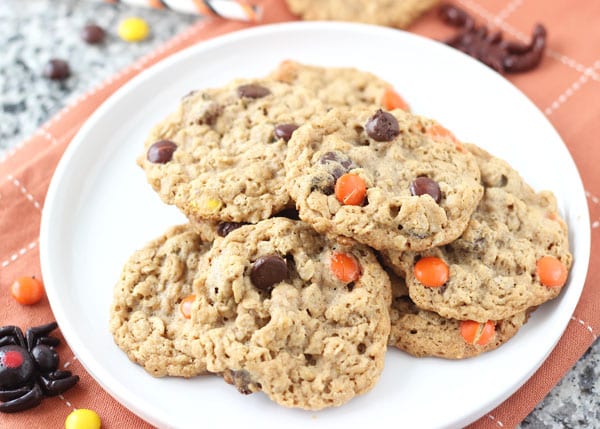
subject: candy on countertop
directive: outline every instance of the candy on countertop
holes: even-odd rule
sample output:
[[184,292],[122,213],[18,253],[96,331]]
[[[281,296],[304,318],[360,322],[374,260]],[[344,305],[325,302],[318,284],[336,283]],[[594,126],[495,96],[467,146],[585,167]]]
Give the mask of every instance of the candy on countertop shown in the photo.
[[149,26],[147,22],[141,18],[137,17],[131,17],[125,19],[121,21],[118,27],[118,34],[121,39],[127,42],[139,42],[145,40],[148,36],[150,32]]
[[95,24],[87,24],[81,31],[81,36],[84,41],[89,44],[99,44],[104,40],[105,36],[105,32],[103,28]]
[[45,77],[52,80],[63,80],[69,77],[71,73],[70,68],[67,62],[63,60],[59,59],[50,59],[44,67],[42,74]]
[[38,279],[34,277],[28,277],[20,277],[14,281],[10,288],[11,295],[18,303],[25,305],[33,305],[40,301],[44,295],[44,287],[42,282]]
[[76,409],[68,415],[65,421],[65,429],[101,429],[101,420],[99,416],[95,411],[88,409]]
[[25,336],[18,326],[5,326],[0,328],[0,401],[0,412],[7,413],[13,413],[32,408],[40,404],[44,396],[55,396],[61,394],[73,386],[79,381],[79,377],[68,371],[59,369],[59,360],[58,355],[54,349],[60,342],[58,338],[50,336],[50,332],[58,327],[56,321],[45,325],[29,328]]

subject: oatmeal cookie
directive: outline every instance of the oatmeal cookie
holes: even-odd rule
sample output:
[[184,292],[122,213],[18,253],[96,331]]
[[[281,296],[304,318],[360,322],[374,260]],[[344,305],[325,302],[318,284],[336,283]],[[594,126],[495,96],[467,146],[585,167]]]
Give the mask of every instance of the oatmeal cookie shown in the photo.
[[267,218],[288,206],[289,197],[284,185],[284,160],[288,141],[296,127],[322,111],[321,103],[308,91],[299,86],[270,80],[235,80],[224,87],[194,92],[184,98],[176,111],[153,128],[145,144],[145,151],[138,159],[138,163],[145,171],[149,182],[167,204],[175,205],[192,221],[211,220],[221,222],[255,222]]
[[268,77],[272,79],[296,85],[300,85],[314,93],[316,98],[320,100],[326,108],[337,107],[380,107],[390,110],[398,108],[408,111],[409,107],[405,100],[394,90],[391,84],[368,72],[354,68],[346,67],[324,67],[308,65],[288,60],[282,62]]
[[286,161],[286,183],[302,219],[322,233],[351,237],[376,249],[421,250],[447,243],[458,237],[464,230],[483,193],[477,161],[444,128],[434,121],[405,112],[399,109],[389,112],[378,109],[334,109],[297,130],[289,143]]
[[353,241],[334,242],[317,233],[304,223],[283,218],[274,218],[236,229],[214,246],[208,257],[209,268],[206,277],[196,283],[197,295],[205,297],[210,305],[199,305],[192,317],[194,332],[193,351],[206,358],[208,371],[223,373],[226,379],[244,393],[261,390],[280,405],[314,410],[342,404],[373,387],[382,372],[390,327],[388,310],[391,300],[389,278],[368,248]]
[[[535,192],[509,164],[472,145],[465,145],[467,149],[475,155],[480,167],[485,193],[466,230],[457,240],[444,246],[422,252],[383,252],[387,262],[400,276],[405,276],[411,299],[422,309],[433,311],[446,318],[481,321],[506,319],[558,296],[566,280],[568,271],[572,263],[572,256],[569,251],[568,233],[566,224],[559,216],[554,196],[550,191]],[[438,282],[432,282],[432,277],[444,277]]]
[[333,20],[359,22],[401,28],[405,28],[423,13],[438,3],[438,0],[286,0],[291,11],[306,20]]
[[117,345],[135,362],[155,377],[170,376],[192,377],[206,372],[205,360],[190,353],[189,343],[184,333],[190,329],[190,319],[184,317],[180,310],[181,300],[193,294],[193,283],[198,274],[206,269],[205,255],[210,247],[210,242],[205,241],[190,225],[182,225],[171,228],[162,236],[150,242],[142,249],[135,252],[124,266],[121,276],[114,289],[114,295],[110,313],[110,330]]
[[526,322],[533,309],[519,313],[506,320],[491,321],[490,333],[484,333],[485,325],[473,324],[473,332],[468,332],[471,322],[467,321],[469,325],[465,326],[465,322],[454,319],[446,319],[436,313],[418,308],[410,298],[403,279],[390,274],[393,294],[393,299],[390,311],[391,330],[389,344],[416,357],[434,356],[449,359],[463,359],[472,357],[497,348],[513,337]]

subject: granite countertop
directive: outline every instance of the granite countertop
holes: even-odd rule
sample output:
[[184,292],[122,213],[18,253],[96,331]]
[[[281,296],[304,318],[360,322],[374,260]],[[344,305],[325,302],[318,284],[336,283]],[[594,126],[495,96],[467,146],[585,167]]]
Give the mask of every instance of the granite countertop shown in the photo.
[[[33,133],[38,127],[72,100],[184,29],[199,18],[170,12],[136,8],[123,5],[111,5],[89,0],[2,0],[0,8],[0,80],[0,155]],[[581,428],[600,427],[600,343],[596,342],[563,379],[521,424],[521,428],[539,429],[544,428]],[[148,21],[152,30],[151,38],[141,43],[133,44],[124,43],[116,35],[116,26],[121,19],[132,15],[140,16]],[[64,82],[53,82],[39,76],[47,60],[55,57],[67,59],[71,66],[72,76]],[[92,21],[107,29],[107,36],[103,44],[96,46],[87,45],[80,39],[79,30],[87,23]]]

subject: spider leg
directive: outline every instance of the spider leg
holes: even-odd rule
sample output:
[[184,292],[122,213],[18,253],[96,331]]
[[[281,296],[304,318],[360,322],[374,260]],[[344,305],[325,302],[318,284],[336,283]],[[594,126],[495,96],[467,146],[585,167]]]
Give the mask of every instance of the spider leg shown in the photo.
[[33,347],[37,344],[37,340],[41,337],[45,337],[52,331],[58,327],[57,322],[52,322],[45,325],[29,328],[26,333],[27,345],[28,350],[32,350]]
[[79,380],[79,376],[75,375],[71,375],[70,371],[61,371],[61,375],[67,375],[63,378],[55,378],[56,376],[55,372],[49,374],[48,377],[43,376],[39,376],[38,379],[42,387],[43,392],[48,396],[55,396],[60,394],[64,392],[74,386]]
[[22,411],[39,405],[43,397],[42,389],[36,384],[33,388],[25,394],[21,396],[16,398],[0,404],[0,412],[6,413],[10,413]]
[[19,327],[15,326],[5,326],[0,328],[0,346],[11,344],[18,345],[24,348],[28,347],[27,346],[22,331]]
[[32,389],[32,385],[27,385],[25,386],[11,390],[6,390],[0,391],[0,401],[6,402],[17,398],[22,396],[28,392]]

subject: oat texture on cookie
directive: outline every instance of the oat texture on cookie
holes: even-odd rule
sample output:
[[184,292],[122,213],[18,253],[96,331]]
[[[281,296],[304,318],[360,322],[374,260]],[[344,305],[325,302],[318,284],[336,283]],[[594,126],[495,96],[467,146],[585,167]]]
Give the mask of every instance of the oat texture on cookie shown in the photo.
[[[572,263],[566,224],[559,216],[554,196],[548,191],[535,192],[509,164],[473,145],[465,145],[466,149],[474,154],[480,166],[485,193],[463,234],[456,240],[446,245],[421,252],[385,252],[386,261],[400,276],[405,276],[411,299],[421,308],[438,313],[443,317],[481,322],[507,319],[558,296],[566,280],[566,274]],[[429,287],[417,278],[415,267],[423,257],[434,257],[444,261],[449,267],[449,279],[440,287]],[[544,284],[539,268],[539,261],[549,259],[560,269],[559,282],[551,285]]]
[[262,79],[235,80],[222,87],[193,92],[183,98],[177,110],[154,127],[146,141],[144,153],[139,156],[138,163],[145,171],[149,182],[165,203],[177,206],[192,221],[258,222],[289,206],[289,197],[284,185],[284,160],[289,138],[293,132],[289,127],[300,126],[322,110],[321,103],[308,91],[297,85]]
[[191,326],[191,321],[185,315],[186,310],[181,308],[184,300],[193,294],[193,283],[199,274],[204,271],[205,264],[204,257],[211,244],[207,241],[188,224],[170,228],[162,237],[153,240],[132,255],[124,266],[121,276],[114,288],[114,294],[110,314],[110,329],[116,344],[133,360],[154,376],[175,376],[190,377],[207,372],[204,359],[191,353],[189,340],[186,336]]
[[268,76],[278,81],[301,86],[312,92],[323,104],[326,108],[337,107],[379,107],[391,110],[398,108],[409,111],[409,107],[407,103],[390,83],[369,72],[349,67],[324,67],[305,64],[290,60],[286,60],[280,63],[276,69]]
[[[380,377],[390,328],[388,309],[391,301],[390,281],[370,249],[352,240],[340,243],[327,239],[302,222],[280,217],[237,228],[214,246],[208,257],[209,268],[205,280],[197,283],[198,295],[206,296],[211,305],[200,307],[192,317],[195,329],[193,347],[196,353],[207,357],[208,371],[226,374],[226,378],[243,393],[261,390],[278,404],[314,410],[343,404],[355,396],[371,389]],[[340,276],[333,255],[343,255],[353,261],[346,266],[353,267],[357,273],[350,277]]]
[[296,203],[301,218],[322,234],[351,237],[376,249],[413,250],[425,249],[451,242],[463,232],[483,193],[477,161],[452,137],[431,133],[441,127],[436,122],[398,109],[389,112],[378,109],[361,108],[332,110],[297,130],[290,141],[286,161],[286,182],[291,196]]

